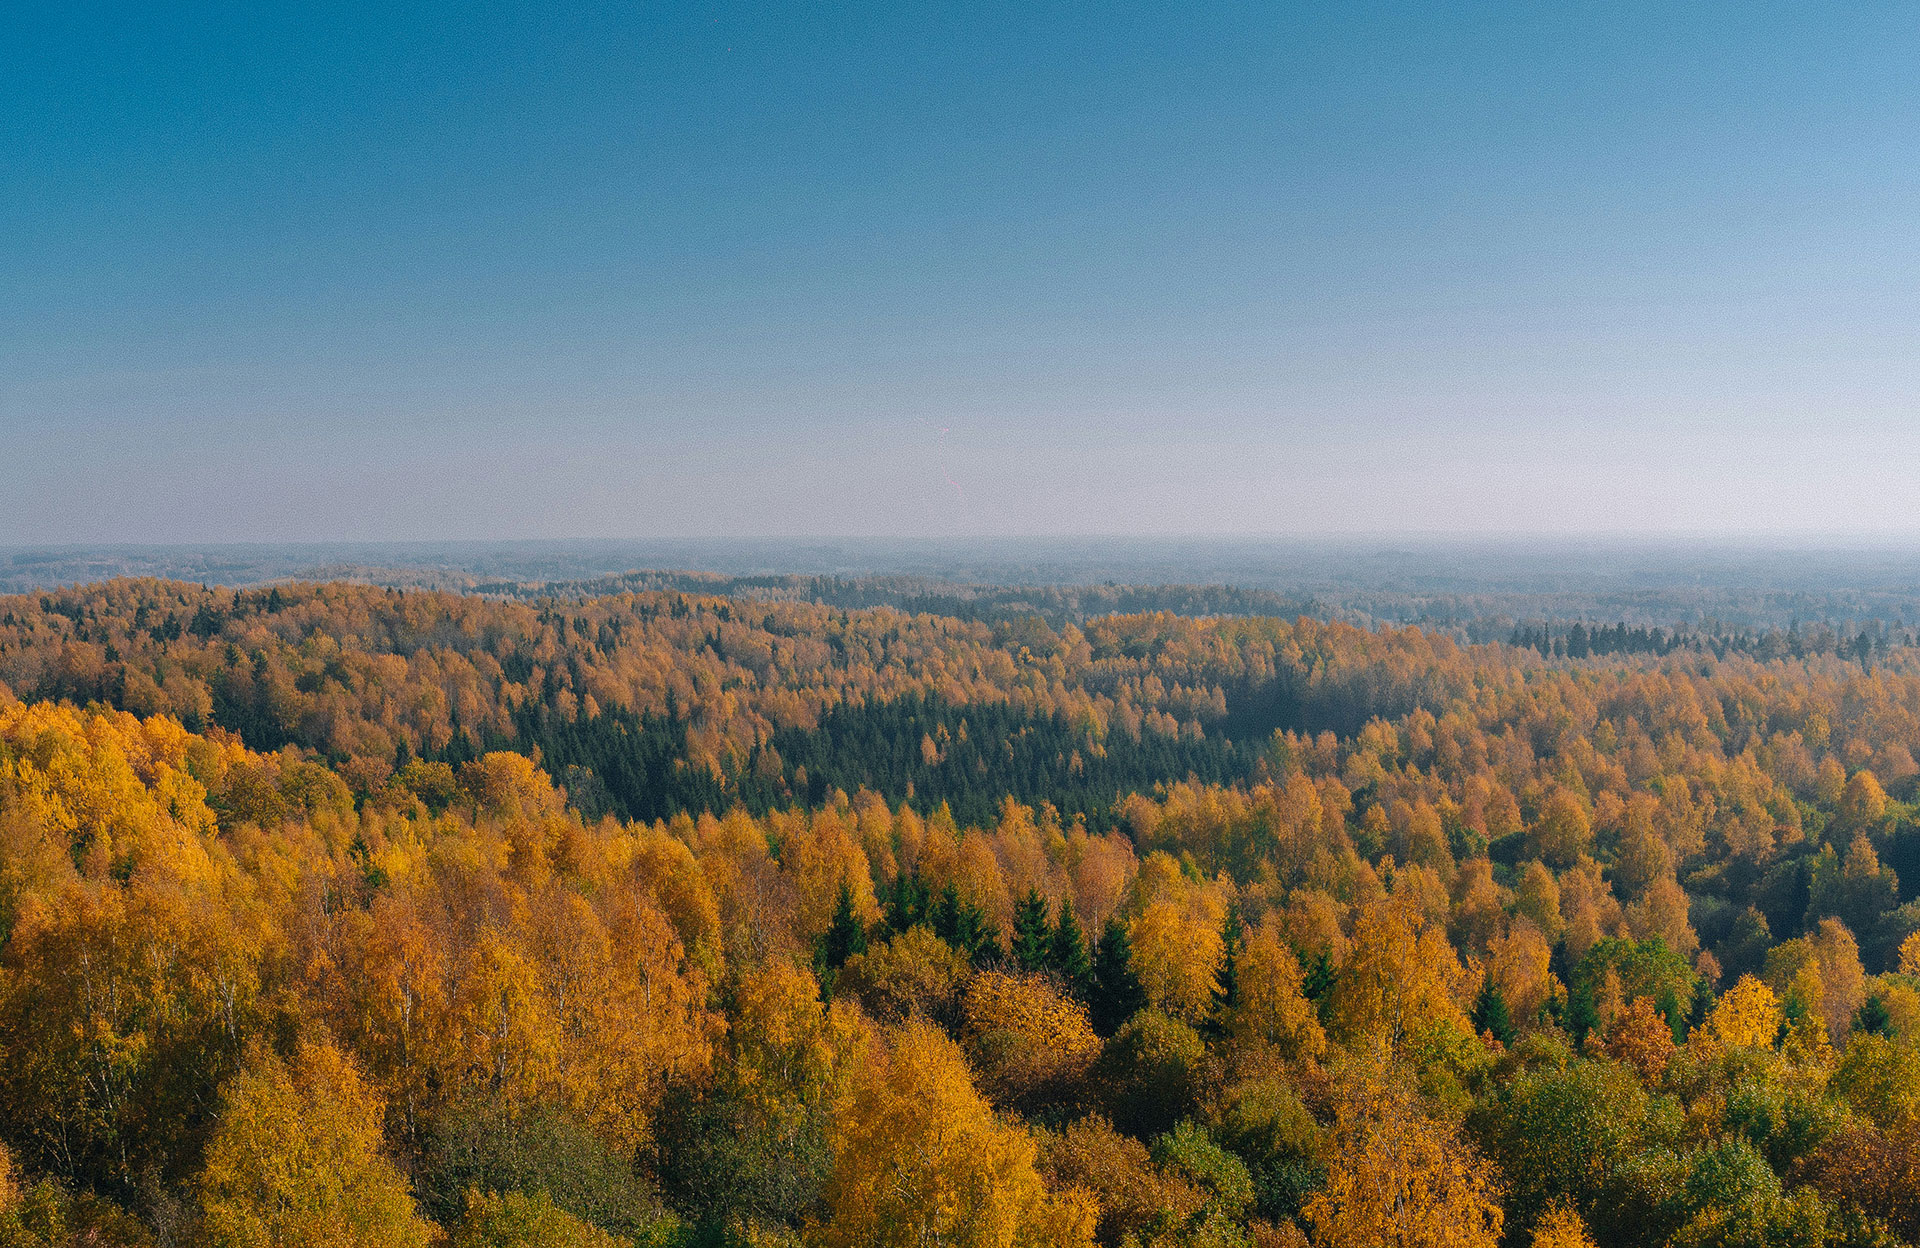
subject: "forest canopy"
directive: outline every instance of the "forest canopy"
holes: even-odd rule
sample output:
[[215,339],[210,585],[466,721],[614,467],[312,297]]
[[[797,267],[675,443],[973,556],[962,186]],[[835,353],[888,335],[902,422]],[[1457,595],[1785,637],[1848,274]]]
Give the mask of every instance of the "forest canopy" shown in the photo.
[[1885,632],[1871,645],[1665,645],[1631,629],[1558,628],[1471,647],[1418,629],[1151,613],[1055,624],[652,592],[525,602],[325,583],[242,590],[123,580],[0,602],[0,1244],[416,1244],[1879,1245],[1920,1244],[1920,654]]

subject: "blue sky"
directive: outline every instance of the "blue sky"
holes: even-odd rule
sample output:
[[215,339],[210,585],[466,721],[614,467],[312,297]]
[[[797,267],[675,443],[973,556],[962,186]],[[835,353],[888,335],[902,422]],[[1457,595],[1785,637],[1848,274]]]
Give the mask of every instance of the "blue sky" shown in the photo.
[[1497,532],[1916,533],[1920,509],[1920,9],[1902,5],[544,5],[8,5],[0,31],[0,543],[806,534]]

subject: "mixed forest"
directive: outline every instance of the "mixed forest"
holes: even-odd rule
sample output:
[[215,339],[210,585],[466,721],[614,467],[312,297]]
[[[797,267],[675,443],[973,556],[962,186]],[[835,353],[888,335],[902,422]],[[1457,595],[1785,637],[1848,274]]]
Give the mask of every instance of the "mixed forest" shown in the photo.
[[1477,646],[1425,631],[1262,617],[956,615],[652,590],[534,601],[325,583],[238,590],[130,579],[0,600],[0,1245],[915,1246],[1917,1246],[1920,1240],[1920,649],[1896,629],[1708,635],[1623,625],[1545,625]]

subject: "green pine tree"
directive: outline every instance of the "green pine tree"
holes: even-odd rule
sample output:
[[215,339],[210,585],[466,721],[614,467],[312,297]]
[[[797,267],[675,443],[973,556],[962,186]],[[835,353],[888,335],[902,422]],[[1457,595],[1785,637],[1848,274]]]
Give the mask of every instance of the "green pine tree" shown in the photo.
[[1484,983],[1473,1008],[1471,1019],[1476,1032],[1489,1033],[1504,1046],[1510,1046],[1516,1038],[1516,1032],[1512,1022],[1509,1009],[1499,989],[1489,977]]
[[966,952],[975,967],[984,967],[997,961],[1002,953],[997,935],[991,930],[985,912],[975,904],[968,902],[961,905],[956,924],[956,946]]
[[1093,978],[1093,963],[1088,951],[1086,939],[1070,901],[1063,901],[1058,922],[1053,929],[1049,943],[1048,967],[1059,976],[1075,995],[1085,999],[1091,991]]
[[1315,1006],[1321,1022],[1326,1023],[1334,985],[1336,980],[1336,972],[1329,951],[1323,948],[1315,956],[1306,969],[1302,985],[1302,992]]
[[916,925],[929,922],[933,905],[930,887],[916,874],[903,873],[896,876],[885,897],[885,919],[888,929],[894,933],[901,933]]
[[1094,1026],[1101,1035],[1111,1035],[1146,1004],[1144,990],[1132,967],[1130,938],[1126,925],[1116,917],[1109,919],[1102,933],[1095,955],[1093,973],[1093,990],[1089,1004]]
[[1014,962],[1021,969],[1032,973],[1046,968],[1052,930],[1046,900],[1036,889],[1030,889],[1026,895],[1016,903],[1013,918],[1013,935],[1011,952]]
[[1590,987],[1583,982],[1576,982],[1570,997],[1568,1013],[1568,1028],[1577,1049],[1583,1047],[1587,1037],[1599,1024],[1600,1020]]
[[1666,986],[1661,992],[1655,1007],[1668,1024],[1677,1045],[1685,1043],[1689,1021],[1687,1013],[1682,1007],[1676,994],[1671,986]]
[[1853,1023],[1854,1032],[1862,1034],[1874,1034],[1889,1038],[1893,1031],[1893,1022],[1891,1014],[1881,994],[1876,992],[1869,996],[1856,1013]]
[[866,952],[867,946],[866,932],[855,913],[849,883],[842,881],[836,904],[828,929],[821,935],[816,952],[816,967],[824,972],[837,972],[851,956]]
[[960,903],[957,887],[950,880],[931,901],[928,910],[928,920],[935,933],[951,946],[956,944],[957,919]]
[[967,956],[975,966],[982,966],[993,960],[999,953],[998,943],[989,933],[985,915],[977,906],[962,899],[955,885],[950,881],[930,904],[928,915],[930,926],[951,947]]
[[1216,1027],[1223,1021],[1224,1017],[1237,1003],[1237,958],[1244,941],[1244,924],[1237,898],[1230,901],[1222,930],[1222,957],[1213,998],[1213,1012],[1210,1020]]

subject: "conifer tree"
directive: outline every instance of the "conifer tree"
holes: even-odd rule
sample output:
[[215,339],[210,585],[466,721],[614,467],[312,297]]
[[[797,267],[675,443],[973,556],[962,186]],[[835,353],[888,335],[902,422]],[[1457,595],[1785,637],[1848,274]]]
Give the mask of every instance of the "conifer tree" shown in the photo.
[[1093,985],[1093,965],[1084,933],[1070,900],[1061,904],[1059,919],[1051,933],[1048,952],[1048,965],[1075,995],[1083,999],[1089,995]]
[[1510,1046],[1516,1037],[1508,1006],[1497,984],[1489,977],[1483,985],[1474,1006],[1471,1018],[1476,1032],[1490,1034],[1503,1046]]
[[956,920],[956,937],[959,947],[965,950],[976,967],[984,966],[998,959],[1002,953],[997,936],[990,931],[985,913],[976,905],[970,902],[962,905]]
[[1011,955],[1018,968],[1030,972],[1046,969],[1051,933],[1047,901],[1036,889],[1030,889],[1026,895],[1016,903],[1014,914]]
[[984,965],[999,953],[998,944],[988,932],[986,918],[978,906],[962,899],[955,884],[949,882],[929,907],[929,922],[935,933],[951,947],[963,953],[976,966]]
[[1302,986],[1302,993],[1313,1003],[1322,1022],[1327,1022],[1328,1005],[1336,979],[1336,972],[1329,952],[1322,948],[1307,967]]
[[950,880],[930,903],[928,913],[929,924],[938,937],[957,948],[958,913],[961,903],[956,885]]
[[903,932],[916,925],[930,922],[933,901],[929,887],[919,874],[903,873],[896,876],[884,899],[885,921],[890,931],[897,934]]
[[1145,1006],[1145,992],[1132,966],[1131,942],[1126,925],[1116,917],[1108,920],[1098,945],[1094,962],[1091,1012],[1096,1029],[1104,1035],[1111,1035],[1129,1018]]
[[1684,1043],[1689,1025],[1689,1015],[1682,1007],[1676,994],[1670,985],[1663,988],[1656,1006],[1657,1011],[1667,1023],[1676,1043]]
[[821,937],[815,958],[823,973],[839,970],[851,956],[867,952],[866,932],[854,910],[852,891],[848,883],[843,879],[828,929]]
[[1229,901],[1222,929],[1222,957],[1213,998],[1212,1022],[1217,1026],[1238,1001],[1238,958],[1244,939],[1244,924],[1237,898]]
[[1589,986],[1583,982],[1576,982],[1570,997],[1568,1012],[1568,1028],[1577,1049],[1584,1046],[1587,1037],[1600,1023],[1598,1010]]
[[1853,1024],[1853,1032],[1860,1034],[1874,1034],[1882,1036],[1893,1035],[1893,1020],[1882,995],[1877,992],[1869,996],[1857,1012]]

